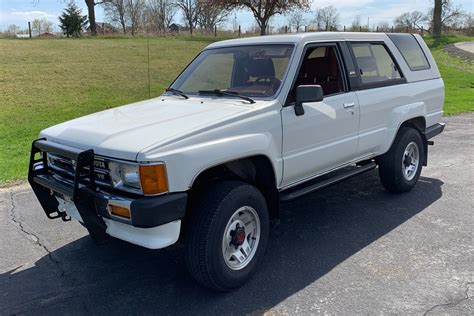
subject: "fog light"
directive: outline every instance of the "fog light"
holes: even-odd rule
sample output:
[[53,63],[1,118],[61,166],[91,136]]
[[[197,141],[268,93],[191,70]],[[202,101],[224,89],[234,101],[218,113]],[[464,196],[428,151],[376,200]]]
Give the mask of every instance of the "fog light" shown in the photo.
[[110,211],[111,214],[116,216],[128,219],[130,219],[130,211],[128,208],[120,206],[114,205],[109,205]]

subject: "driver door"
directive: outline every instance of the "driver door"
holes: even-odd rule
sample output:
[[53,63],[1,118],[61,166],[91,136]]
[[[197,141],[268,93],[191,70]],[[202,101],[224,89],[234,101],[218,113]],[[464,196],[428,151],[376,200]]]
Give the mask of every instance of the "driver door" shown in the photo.
[[[282,152],[284,164],[283,187],[292,185],[348,163],[355,159],[358,145],[359,105],[355,93],[348,91],[348,86],[340,52],[337,43],[309,45],[305,50],[302,63],[293,87],[288,98],[287,106],[282,108],[283,144]],[[324,99],[320,102],[313,102],[303,103],[304,115],[297,116],[294,109],[295,93],[297,85],[310,85],[321,85],[324,93]]]

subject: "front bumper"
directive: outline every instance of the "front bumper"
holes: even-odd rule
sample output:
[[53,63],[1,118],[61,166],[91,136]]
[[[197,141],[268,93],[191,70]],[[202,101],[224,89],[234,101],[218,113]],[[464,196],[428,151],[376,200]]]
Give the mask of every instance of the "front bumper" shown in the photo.
[[[149,248],[162,248],[177,240],[180,228],[180,220],[185,214],[187,198],[187,193],[183,192],[150,197],[117,192],[96,185],[94,173],[94,152],[90,150],[82,151],[75,148],[54,143],[41,139],[33,142],[30,160],[28,180],[33,190],[48,218],[61,218],[68,221],[70,215],[60,208],[58,199],[71,202],[79,214],[80,219],[89,232],[92,238],[98,241],[104,238],[106,234]],[[57,176],[54,171],[48,168],[47,159],[48,153],[63,155],[74,160],[76,164],[74,179],[67,180]],[[112,215],[110,211],[110,205],[126,206],[130,211],[130,219]]]

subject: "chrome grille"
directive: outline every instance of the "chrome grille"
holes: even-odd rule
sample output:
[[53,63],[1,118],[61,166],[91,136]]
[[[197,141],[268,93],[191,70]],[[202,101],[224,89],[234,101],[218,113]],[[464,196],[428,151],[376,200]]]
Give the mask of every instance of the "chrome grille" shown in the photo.
[[[47,156],[48,166],[53,172],[60,176],[70,180],[73,180],[76,168],[76,162],[69,158],[55,154],[48,153]],[[94,174],[96,183],[108,186],[112,186],[112,181],[109,173],[108,166],[108,162],[104,159],[99,157],[95,157],[94,162]],[[88,172],[89,167],[83,168]]]

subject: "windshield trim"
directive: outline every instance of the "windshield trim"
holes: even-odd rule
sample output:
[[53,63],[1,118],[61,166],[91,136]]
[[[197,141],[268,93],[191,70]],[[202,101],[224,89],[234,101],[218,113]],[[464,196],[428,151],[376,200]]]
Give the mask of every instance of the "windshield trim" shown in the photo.
[[[270,96],[252,96],[251,98],[255,100],[264,101],[269,101],[277,99],[279,97],[284,85],[284,82],[286,82],[297,48],[297,44],[294,42],[280,42],[276,43],[263,41],[263,42],[243,44],[244,45],[239,45],[219,46],[215,47],[205,48],[201,51],[187,64],[169,86],[168,88],[172,88],[175,83],[184,72],[201,54],[207,51],[222,49],[233,47],[246,47],[251,46],[274,45],[288,45],[293,47],[292,52],[288,60],[288,64],[285,71],[284,75],[282,77],[281,83],[278,89],[274,95]],[[199,92],[187,92],[186,94],[189,96],[199,96]]]

